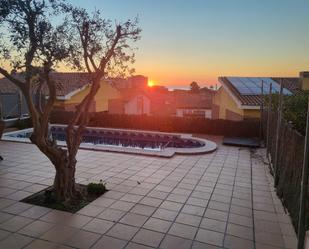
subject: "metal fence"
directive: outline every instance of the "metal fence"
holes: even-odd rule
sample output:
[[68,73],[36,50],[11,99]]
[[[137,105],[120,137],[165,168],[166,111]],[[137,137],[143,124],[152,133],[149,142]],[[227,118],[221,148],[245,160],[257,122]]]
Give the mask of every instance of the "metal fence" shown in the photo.
[[[262,126],[261,129],[267,150],[267,155],[270,162],[270,169],[274,177],[274,183],[278,197],[280,198],[284,206],[288,211],[290,215],[296,232],[298,237],[298,249],[303,249],[305,241],[305,234],[308,229],[309,219],[309,207],[308,184],[309,162],[309,105],[307,109],[306,130],[306,136],[301,135],[297,130],[293,128],[292,124],[286,121],[283,117],[284,98],[282,93],[283,87],[283,82],[281,82],[281,87],[278,101],[272,100],[271,85],[267,99],[267,103],[265,103],[265,98],[261,106],[262,118],[261,122]],[[263,82],[262,84],[262,93],[263,91]]]
[[4,120],[7,119],[14,118],[18,118],[24,116],[28,114],[28,110],[27,105],[25,99],[22,95],[17,92],[16,93],[8,94],[0,94],[0,118]]
[[[278,197],[280,198],[283,204],[290,214],[295,229],[297,232],[298,226],[299,207],[300,200],[301,184],[304,153],[304,144],[305,138],[298,132],[288,122],[281,118],[280,126],[278,136],[278,145],[276,148],[277,137],[278,112],[273,110],[268,114],[268,109],[264,109],[262,117],[263,117],[263,132],[269,158],[271,162],[270,169],[274,177],[274,181]],[[277,164],[276,161],[276,156],[277,158]]]

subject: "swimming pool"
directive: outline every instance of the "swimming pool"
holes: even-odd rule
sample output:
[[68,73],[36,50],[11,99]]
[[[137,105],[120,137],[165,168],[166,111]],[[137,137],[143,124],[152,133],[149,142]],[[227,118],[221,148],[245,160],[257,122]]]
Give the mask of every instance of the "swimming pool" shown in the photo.
[[[88,127],[83,134],[83,139],[80,148],[85,149],[89,149],[105,151],[119,152],[161,156],[171,157],[175,154],[195,154],[211,152],[215,150],[217,146],[214,142],[205,139],[195,138],[188,134],[167,133],[136,130],[113,129],[109,128],[100,128]],[[30,142],[29,138],[32,133],[32,128],[26,129],[3,134],[2,140],[24,142]],[[66,134],[65,132],[66,126],[62,125],[51,125],[51,134],[56,141],[57,139],[58,145],[65,146],[65,140]]]

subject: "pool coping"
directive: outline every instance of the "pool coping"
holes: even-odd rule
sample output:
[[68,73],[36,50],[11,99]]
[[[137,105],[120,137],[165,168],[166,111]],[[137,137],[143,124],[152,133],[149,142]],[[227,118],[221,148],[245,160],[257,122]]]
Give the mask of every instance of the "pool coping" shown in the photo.
[[[176,135],[182,138],[187,139],[191,139],[199,141],[205,144],[204,146],[196,148],[166,148],[160,151],[148,150],[137,148],[121,147],[101,145],[93,145],[82,143],[79,148],[80,149],[96,151],[112,152],[119,153],[125,153],[138,155],[163,157],[170,158],[174,156],[175,154],[180,155],[193,155],[211,153],[217,149],[217,144],[211,140],[193,137],[193,134],[181,133],[173,133],[154,131],[125,129],[113,128],[89,127],[86,128],[101,130],[114,130],[132,132],[153,134],[172,135]],[[26,129],[15,131],[3,133],[2,137],[2,141],[18,142],[25,143],[31,143],[30,138],[19,138],[7,136],[9,135],[19,133],[22,131],[29,132],[33,130],[33,128]],[[57,141],[57,144],[62,147],[66,147],[66,141]],[[54,126],[66,127],[66,125],[58,124],[51,124]]]

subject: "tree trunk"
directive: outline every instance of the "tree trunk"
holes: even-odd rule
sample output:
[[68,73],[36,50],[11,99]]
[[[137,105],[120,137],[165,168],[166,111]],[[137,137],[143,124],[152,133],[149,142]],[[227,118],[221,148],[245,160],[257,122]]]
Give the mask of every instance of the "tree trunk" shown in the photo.
[[54,180],[53,189],[54,197],[57,201],[62,202],[70,202],[71,200],[78,199],[82,197],[80,193],[76,187],[75,179],[76,159],[75,154],[70,153],[66,150],[60,147],[58,147],[56,143],[42,139],[37,139],[43,137],[41,133],[37,137],[35,131],[29,139],[47,156],[54,166],[56,172]]
[[61,160],[59,165],[56,166],[56,172],[54,180],[53,190],[57,201],[66,202],[78,198],[80,198],[80,194],[78,190],[76,189],[75,176],[75,170],[76,162],[68,162],[68,160]]

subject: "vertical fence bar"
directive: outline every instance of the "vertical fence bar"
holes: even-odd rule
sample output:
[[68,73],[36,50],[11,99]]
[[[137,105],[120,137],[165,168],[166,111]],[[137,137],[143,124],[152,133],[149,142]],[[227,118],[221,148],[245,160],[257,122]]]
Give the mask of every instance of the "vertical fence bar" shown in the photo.
[[263,81],[262,79],[261,86],[261,97],[260,112],[260,144],[261,146],[261,142],[263,139],[263,122],[264,112],[263,114],[264,110],[264,102],[263,87]]
[[299,210],[298,227],[298,244],[297,248],[299,249],[303,249],[304,248],[304,244],[306,228],[306,210],[308,183],[309,153],[309,99],[308,102],[307,112],[306,127],[305,144],[304,153],[303,165],[302,174],[301,189],[300,198],[300,206]]
[[3,119],[3,112],[2,99],[2,95],[0,92],[0,121],[4,120]]
[[269,147],[270,140],[269,135],[270,137],[270,120],[272,99],[271,94],[272,96],[272,83],[270,83],[269,87],[268,104],[267,121],[266,140],[267,156],[267,158],[270,150],[270,145]]
[[281,124],[282,113],[283,97],[283,81],[281,78],[280,83],[280,90],[278,103],[277,112],[277,120],[276,135],[275,140],[276,138],[275,145],[275,151],[274,168],[274,186],[278,185],[277,184],[277,174],[279,154],[279,140]]
[[22,95],[21,91],[19,91],[17,92],[18,100],[18,113],[20,119],[22,116]]

